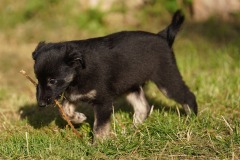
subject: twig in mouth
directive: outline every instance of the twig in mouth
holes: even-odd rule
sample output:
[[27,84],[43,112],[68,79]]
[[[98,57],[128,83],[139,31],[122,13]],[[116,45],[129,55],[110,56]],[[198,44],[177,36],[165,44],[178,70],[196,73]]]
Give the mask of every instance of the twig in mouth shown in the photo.
[[[62,106],[59,101],[55,99],[54,101],[57,107],[58,107],[61,114],[64,120],[67,121],[68,125],[71,127],[72,131],[76,134],[78,138],[81,138],[81,136],[77,130],[76,130],[71,122],[65,113],[62,108]],[[37,86],[37,83],[28,75],[27,75],[26,71],[22,70],[19,72],[23,75],[36,86]]]

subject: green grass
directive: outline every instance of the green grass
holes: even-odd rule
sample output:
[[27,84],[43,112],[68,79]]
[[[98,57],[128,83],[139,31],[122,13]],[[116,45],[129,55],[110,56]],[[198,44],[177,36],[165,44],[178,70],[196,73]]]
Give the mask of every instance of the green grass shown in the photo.
[[[31,54],[39,40],[55,41],[73,39],[79,39],[93,36],[99,36],[112,31],[111,26],[101,22],[105,15],[101,13],[96,19],[92,18],[99,11],[86,11],[87,16],[83,16],[83,20],[69,11],[65,15],[80,20],[75,23],[70,20],[64,21],[60,18],[49,24],[50,20],[39,13],[43,11],[53,13],[43,7],[47,6],[40,3],[35,6],[31,4],[25,6],[30,10],[35,7],[39,8],[38,13],[22,23],[16,22],[15,28],[8,24],[4,24],[9,28],[0,30],[0,41],[1,45],[0,56],[0,159],[240,159],[240,54],[239,21],[225,23],[215,19],[202,23],[194,23],[188,20],[184,25],[175,42],[174,49],[178,65],[184,80],[196,95],[199,106],[199,115],[195,117],[189,117],[183,114],[181,106],[163,96],[153,83],[149,83],[144,89],[150,104],[155,106],[153,113],[144,123],[136,128],[132,123],[132,108],[120,97],[114,104],[115,111],[112,117],[112,125],[111,136],[106,140],[92,144],[92,132],[93,116],[91,108],[84,103],[82,110],[88,117],[88,122],[76,127],[83,139],[78,139],[60,116],[56,107],[52,108],[39,109],[36,104],[34,86],[19,74],[19,70],[24,69],[34,78]],[[116,30],[127,28],[158,32],[162,25],[170,21],[170,15],[164,11],[160,11],[165,15],[161,22],[161,16],[157,16],[157,10],[148,15],[148,11],[151,7],[147,6],[145,10],[135,16],[145,15],[139,20],[141,25],[137,26],[125,24],[120,24]],[[51,1],[54,10],[58,11],[63,16],[66,10],[67,2],[62,4],[58,1]],[[84,26],[80,21],[97,23],[97,29],[93,27],[89,30],[88,25]],[[72,12],[76,12],[75,7]],[[56,28],[56,24],[61,26]],[[16,21],[10,18],[10,21]]]

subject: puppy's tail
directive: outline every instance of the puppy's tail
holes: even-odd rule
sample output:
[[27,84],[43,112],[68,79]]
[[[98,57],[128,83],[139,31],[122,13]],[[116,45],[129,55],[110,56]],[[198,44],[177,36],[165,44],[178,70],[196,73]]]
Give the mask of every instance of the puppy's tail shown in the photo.
[[157,34],[161,35],[159,36],[166,38],[169,46],[172,47],[173,43],[175,39],[175,37],[177,34],[181,26],[184,21],[184,16],[181,11],[182,10],[178,10],[174,13],[171,24],[165,29]]

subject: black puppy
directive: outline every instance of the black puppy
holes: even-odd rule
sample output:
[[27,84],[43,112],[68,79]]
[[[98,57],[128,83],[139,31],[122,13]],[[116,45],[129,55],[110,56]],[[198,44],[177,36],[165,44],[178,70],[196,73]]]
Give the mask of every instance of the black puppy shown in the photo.
[[142,87],[148,80],[153,81],[166,96],[181,104],[188,114],[192,111],[197,115],[197,105],[195,97],[183,81],[177,66],[172,47],[175,37],[185,18],[179,10],[174,15],[171,24],[164,30],[156,34],[140,31],[127,31],[111,34],[107,36],[89,39],[54,43],[50,43],[40,42],[36,48],[32,55],[35,61],[34,70],[38,80],[37,93],[37,99],[39,106],[45,106],[53,103],[56,98],[64,92],[65,99],[63,103],[63,108],[73,123],[80,123],[87,118],[81,113],[75,112],[75,105],[80,101],[86,101],[93,105],[95,120],[93,129],[96,137],[104,137],[109,133],[110,125],[110,119],[112,112],[112,104],[115,97],[122,94],[127,93],[127,99],[132,105],[134,109],[134,124],[142,123],[146,119],[150,112],[151,108],[146,100]]

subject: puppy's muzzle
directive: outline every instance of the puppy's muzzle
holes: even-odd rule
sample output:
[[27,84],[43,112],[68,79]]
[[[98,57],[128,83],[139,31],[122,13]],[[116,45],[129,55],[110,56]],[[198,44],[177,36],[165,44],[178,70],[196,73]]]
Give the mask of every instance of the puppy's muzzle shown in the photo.
[[45,107],[54,103],[49,97],[47,100],[39,100],[38,102],[38,106],[41,107]]

